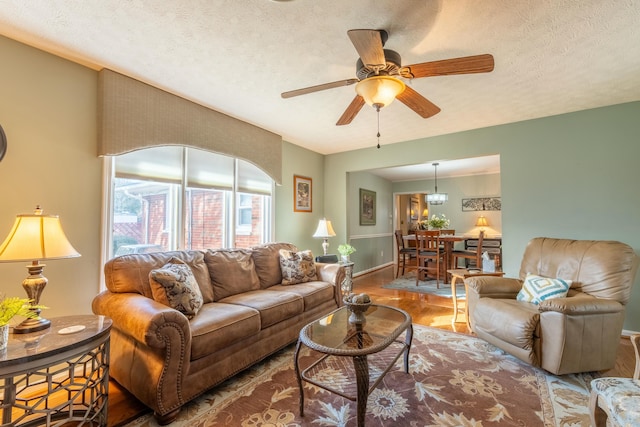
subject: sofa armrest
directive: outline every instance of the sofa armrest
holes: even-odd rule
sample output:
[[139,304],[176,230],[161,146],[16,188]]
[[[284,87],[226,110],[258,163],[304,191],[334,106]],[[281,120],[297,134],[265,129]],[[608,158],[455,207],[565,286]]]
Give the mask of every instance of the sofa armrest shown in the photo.
[[191,335],[189,322],[185,315],[178,311],[139,294],[131,293],[113,293],[109,291],[103,291],[95,297],[92,303],[93,313],[110,317],[115,328],[139,342],[154,348],[166,348],[169,340],[180,335],[182,341],[177,348],[190,348]]
[[580,315],[618,313],[623,312],[625,308],[621,303],[613,300],[608,300],[588,296],[557,298],[542,301],[539,305],[539,312],[556,312],[569,315]]
[[465,279],[465,283],[469,292],[474,292],[480,297],[484,297],[506,299],[514,299],[522,287],[523,282],[518,279],[493,276],[476,276]]
[[325,263],[315,263],[318,279],[324,281],[331,283],[334,287],[334,298],[338,306],[339,307],[343,305],[341,287],[342,282],[345,280],[346,274],[346,267],[340,264],[334,263],[329,264]]

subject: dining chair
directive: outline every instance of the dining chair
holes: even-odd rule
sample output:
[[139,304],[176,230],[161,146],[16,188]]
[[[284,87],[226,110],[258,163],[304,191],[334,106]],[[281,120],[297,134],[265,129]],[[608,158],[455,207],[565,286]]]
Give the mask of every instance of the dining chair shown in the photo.
[[411,265],[411,260],[416,258],[416,254],[417,252],[416,248],[405,247],[404,239],[403,238],[403,234],[401,230],[395,230],[395,237],[397,249],[397,268],[395,277],[397,278],[399,274],[401,267],[403,277],[405,273],[405,269],[415,269],[415,266]]
[[475,260],[476,264],[476,268],[482,270],[482,245],[484,237],[484,231],[480,231],[477,246],[474,250],[455,250],[452,252],[453,262],[453,268],[458,268],[458,259],[465,259],[465,269],[467,266],[467,259]]
[[[429,272],[435,272],[436,280],[436,285],[439,289],[440,271],[441,267],[440,262],[444,256],[444,250],[440,247],[438,238],[440,234],[440,230],[416,230],[417,256],[417,263],[416,286],[418,286],[421,271],[424,272],[426,278]],[[435,262],[435,267],[429,266],[429,262]]]
[[607,426],[627,426],[640,425],[640,410],[638,410],[638,402],[640,402],[640,355],[639,351],[640,339],[640,334],[633,334],[630,339],[634,349],[636,361],[634,374],[632,378],[603,377],[595,379],[591,381],[590,409],[590,414],[592,426],[598,427],[596,412],[599,407],[607,416]]

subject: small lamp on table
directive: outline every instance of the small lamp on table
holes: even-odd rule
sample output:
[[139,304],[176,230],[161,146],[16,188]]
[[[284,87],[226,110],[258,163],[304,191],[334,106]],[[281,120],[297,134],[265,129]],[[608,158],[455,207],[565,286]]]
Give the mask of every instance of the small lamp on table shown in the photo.
[[318,238],[323,238],[322,248],[323,246],[323,255],[326,256],[328,251],[329,244],[327,238],[337,236],[333,229],[330,221],[324,218],[319,221],[318,226],[313,236],[313,237]]
[[43,215],[42,209],[38,206],[33,214],[18,214],[12,229],[0,247],[0,262],[32,261],[27,267],[29,275],[22,283],[32,306],[30,309],[36,312],[36,317],[27,319],[12,329],[14,334],[35,332],[50,328],[50,321],[40,317],[40,309],[33,306],[39,305],[42,293],[49,280],[41,274],[46,264],[41,264],[39,260],[46,260],[79,257],[80,255],[69,242],[62,228],[59,217],[55,215]]
[[477,220],[475,226],[477,227],[481,227],[480,230],[480,231],[484,231],[484,228],[482,227],[486,227],[488,226],[488,222],[486,218],[484,216],[480,216]]

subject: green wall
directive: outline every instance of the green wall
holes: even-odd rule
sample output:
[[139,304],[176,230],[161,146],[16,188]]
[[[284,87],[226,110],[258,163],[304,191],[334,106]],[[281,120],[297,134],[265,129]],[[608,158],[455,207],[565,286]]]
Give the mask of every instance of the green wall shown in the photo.
[[[294,244],[300,249],[311,249],[314,255],[322,253],[322,239],[312,238],[320,220],[324,217],[325,196],[324,185],[324,156],[289,143],[283,141],[283,157],[282,176],[283,184],[276,187],[275,198],[275,210],[274,221],[275,241],[290,242]],[[312,179],[312,212],[294,212],[293,191],[293,175],[308,177]],[[335,253],[339,241],[332,237],[329,241],[329,253]],[[336,233],[345,232],[335,229]]]
[[[339,241],[348,240],[358,251],[351,256],[351,260],[355,263],[354,272],[368,271],[393,262],[393,242],[389,234],[392,229],[392,214],[393,204],[392,183],[379,177],[366,172],[354,172],[347,175],[347,195],[346,200],[348,216],[347,221],[347,239],[340,239]],[[360,225],[360,188],[376,192],[376,225]]]
[[[603,239],[624,241],[640,253],[640,222],[637,218],[640,210],[640,192],[633,190],[640,177],[637,163],[640,158],[640,119],[640,102],[624,104],[406,142],[330,155],[325,157],[325,188],[332,188],[331,205],[325,203],[325,212],[340,229],[338,240],[347,238],[345,231],[351,212],[347,201],[347,176],[351,172],[391,166],[425,163],[437,160],[473,157],[496,154],[501,156],[501,183],[504,268],[509,276],[517,276],[522,253],[528,241],[537,236],[579,239]],[[640,285],[637,277],[624,324],[625,329],[640,331]]]

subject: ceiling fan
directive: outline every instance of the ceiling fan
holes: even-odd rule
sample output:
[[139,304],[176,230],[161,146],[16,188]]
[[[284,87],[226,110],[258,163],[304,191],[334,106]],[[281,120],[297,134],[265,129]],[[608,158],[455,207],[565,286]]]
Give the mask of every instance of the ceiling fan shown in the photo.
[[359,56],[356,65],[356,77],[281,93],[282,98],[289,98],[333,88],[355,84],[357,94],[335,125],[347,125],[353,120],[365,103],[373,106],[379,112],[380,108],[388,105],[396,98],[422,117],[427,118],[440,112],[440,108],[406,85],[400,78],[410,79],[437,76],[491,72],[494,68],[494,60],[492,55],[486,54],[420,63],[402,67],[400,55],[395,51],[383,48],[388,38],[388,33],[384,30],[362,29],[348,30],[348,35]]

